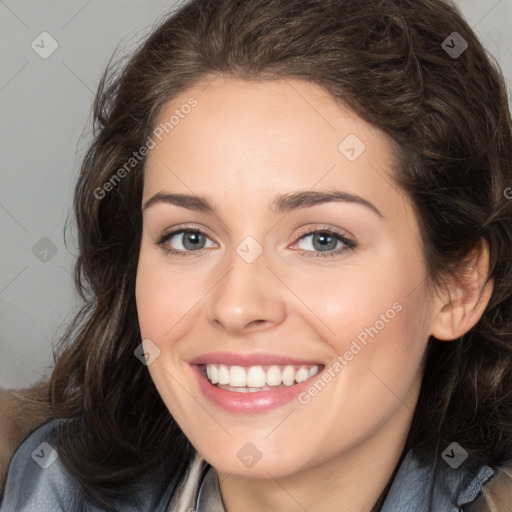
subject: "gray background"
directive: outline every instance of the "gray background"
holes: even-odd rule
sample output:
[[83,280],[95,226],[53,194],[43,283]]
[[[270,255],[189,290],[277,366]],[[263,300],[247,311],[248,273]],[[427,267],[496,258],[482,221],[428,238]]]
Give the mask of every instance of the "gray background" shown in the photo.
[[[0,126],[1,169],[0,186],[0,226],[2,237],[0,260],[0,388],[28,386],[48,376],[52,363],[52,345],[63,332],[79,303],[74,291],[71,274],[76,251],[75,239],[69,239],[64,246],[63,230],[68,214],[71,227],[67,233],[74,233],[71,211],[73,186],[89,137],[88,129],[93,95],[102,72],[119,42],[123,48],[132,46],[149,31],[156,20],[170,10],[176,2],[168,0],[58,0],[0,0],[0,103],[2,111]],[[505,74],[510,95],[512,80],[512,0],[458,0],[460,8],[487,48],[498,60]],[[45,60],[30,46],[34,40],[40,53],[48,52],[54,43],[46,36],[38,37],[43,32],[49,33],[59,47]]]

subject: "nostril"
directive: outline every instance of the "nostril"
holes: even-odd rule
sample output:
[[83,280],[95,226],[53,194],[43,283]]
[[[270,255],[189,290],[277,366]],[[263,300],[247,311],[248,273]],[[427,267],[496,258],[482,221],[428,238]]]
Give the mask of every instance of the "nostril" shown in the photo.
[[256,319],[258,320],[251,321],[248,325],[256,324],[257,325],[262,324],[266,324],[270,321],[263,319]]

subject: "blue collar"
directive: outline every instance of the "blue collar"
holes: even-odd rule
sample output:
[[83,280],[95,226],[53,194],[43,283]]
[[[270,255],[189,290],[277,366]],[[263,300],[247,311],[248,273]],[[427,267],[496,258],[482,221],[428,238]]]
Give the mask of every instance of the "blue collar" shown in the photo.
[[[480,495],[483,485],[496,473],[491,467],[476,464],[468,459],[456,469],[452,468],[441,459],[435,463],[428,465],[421,465],[417,458],[413,456],[413,451],[409,450],[398,470],[380,512],[432,512],[436,511],[451,512],[459,512],[462,505],[466,505],[473,502]],[[198,487],[194,502],[194,510],[198,512],[225,512],[220,491],[217,473],[212,466],[204,462],[199,478]]]

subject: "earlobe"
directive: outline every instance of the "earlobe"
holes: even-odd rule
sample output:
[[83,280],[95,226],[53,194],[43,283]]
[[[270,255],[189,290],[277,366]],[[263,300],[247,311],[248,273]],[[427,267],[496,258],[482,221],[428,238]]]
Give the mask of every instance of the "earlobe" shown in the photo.
[[436,299],[431,331],[431,335],[438,339],[447,341],[459,338],[470,330],[480,319],[484,312],[491,297],[493,289],[493,280],[488,280],[489,270],[489,254],[488,243],[482,238],[464,259],[455,275],[449,278],[442,290],[438,290]]

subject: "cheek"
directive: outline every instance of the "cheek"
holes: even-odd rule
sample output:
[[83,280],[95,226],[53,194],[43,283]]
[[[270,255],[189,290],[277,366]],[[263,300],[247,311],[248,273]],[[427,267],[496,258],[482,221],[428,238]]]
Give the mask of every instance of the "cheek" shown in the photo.
[[189,396],[178,382],[184,383],[186,379],[181,372],[180,359],[180,351],[176,349],[178,340],[187,334],[187,322],[183,321],[190,310],[197,301],[197,291],[191,286],[190,280],[180,280],[174,272],[169,272],[168,266],[157,256],[146,250],[142,249],[140,254],[136,280],[136,288],[135,292],[138,317],[142,340],[148,339],[158,347],[160,355],[147,367],[152,379],[160,395],[175,418],[185,418],[191,415],[191,405]]
[[347,359],[357,359],[367,366],[371,359],[379,357],[393,359],[399,354],[406,354],[424,349],[428,336],[429,305],[426,299],[425,284],[423,280],[424,270],[420,258],[403,258],[389,251],[386,258],[375,258],[371,261],[362,261],[343,267],[334,280],[330,274],[322,277],[318,273],[314,276],[296,280],[294,287],[298,295],[307,298],[307,305],[315,316],[311,316],[323,338],[339,356],[347,352]]
[[[330,293],[332,297],[324,299],[331,304],[318,315],[334,332],[323,338],[336,353],[330,366],[332,378],[326,386],[326,391],[317,392],[312,388],[300,399],[309,404],[305,409],[314,417],[321,416],[333,427],[332,444],[338,447],[344,434],[348,440],[354,431],[364,433],[381,425],[403,404],[405,412],[414,410],[417,389],[421,381],[422,370],[421,366],[428,338],[428,313],[421,286],[412,292],[406,278],[380,281],[375,274],[371,280],[358,280],[352,286],[347,279],[343,288],[324,286],[324,293]],[[330,300],[335,293],[337,300]]]
[[147,253],[142,249],[140,256],[137,272],[135,295],[139,322],[142,338],[149,338],[158,345],[163,344],[164,340],[169,339],[169,332],[182,319],[197,300],[197,293],[189,278],[179,278],[175,272],[170,272],[165,263],[159,258]]

